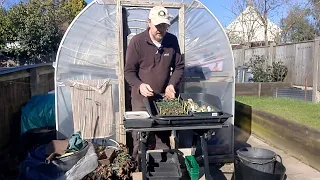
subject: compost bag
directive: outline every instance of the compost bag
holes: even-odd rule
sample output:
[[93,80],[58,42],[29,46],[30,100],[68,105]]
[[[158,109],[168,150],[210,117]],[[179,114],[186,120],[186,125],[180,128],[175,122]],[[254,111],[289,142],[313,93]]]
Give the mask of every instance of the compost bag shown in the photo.
[[23,134],[29,130],[39,128],[51,126],[55,126],[55,95],[53,94],[45,94],[41,95],[37,95],[32,97],[26,105],[22,107],[21,114],[21,134]]

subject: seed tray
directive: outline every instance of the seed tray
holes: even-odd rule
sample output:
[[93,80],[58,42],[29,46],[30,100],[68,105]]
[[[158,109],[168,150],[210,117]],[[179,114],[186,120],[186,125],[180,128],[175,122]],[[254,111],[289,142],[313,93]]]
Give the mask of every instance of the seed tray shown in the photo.
[[124,119],[124,124],[125,128],[148,128],[153,127],[153,126],[155,123],[154,119],[150,118],[146,119]]
[[[154,96],[156,97],[148,98],[144,98],[143,101],[146,108],[152,119],[153,118],[154,119],[156,124],[163,125],[171,125],[190,124],[194,124],[217,123],[223,123],[228,120],[228,118],[232,117],[233,116],[229,114],[221,111],[215,112],[207,112],[191,113],[187,115],[169,115],[167,116],[159,115],[154,102],[160,97],[158,96]],[[185,99],[192,98],[194,102],[204,102],[218,109],[221,109],[221,103],[219,98],[215,96],[209,94],[201,93],[193,93],[191,94],[187,93],[183,93],[181,94],[180,95],[181,99]],[[214,113],[216,114],[211,114]]]
[[193,112],[191,113],[195,116],[219,116],[223,115],[223,111],[221,109],[221,104],[220,99],[216,96],[210,94],[202,93],[184,93],[180,94],[180,95],[183,100],[192,99],[194,102],[200,106],[209,106],[213,108],[214,108],[214,110],[206,112]]
[[146,119],[150,118],[150,116],[148,112],[146,111],[126,111],[125,113],[125,117],[123,118],[128,119]]
[[160,104],[164,104],[169,108],[175,108],[179,106],[183,107],[182,103],[183,101],[183,100],[180,96],[176,99],[179,99],[179,102],[166,102],[162,101],[164,100],[163,96],[159,95],[157,96],[155,96],[151,101],[152,104],[156,111],[156,116],[159,117],[185,117],[192,116],[191,112],[186,113],[185,111],[188,109],[185,109],[183,110],[185,114],[163,115],[160,113],[161,109],[161,108]]
[[148,164],[147,173],[147,177],[150,179],[180,179],[182,176],[182,174],[178,157],[177,153],[173,152],[149,152],[147,158]]
[[149,128],[153,126],[154,124],[154,120],[152,119],[147,111],[126,111],[124,117],[124,126],[127,128]]

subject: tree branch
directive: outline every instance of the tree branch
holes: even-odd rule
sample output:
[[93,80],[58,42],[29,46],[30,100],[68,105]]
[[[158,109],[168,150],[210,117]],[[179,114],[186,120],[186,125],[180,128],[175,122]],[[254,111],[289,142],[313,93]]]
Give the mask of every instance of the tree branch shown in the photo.
[[[285,34],[282,34],[286,37],[288,35],[288,31],[295,25],[296,25],[297,21],[293,21],[290,23],[285,25],[283,32]],[[300,13],[299,14],[296,18],[293,19],[298,20],[303,17],[306,13],[305,11]],[[308,0],[304,7],[300,9],[305,10],[312,2],[312,0]],[[286,43],[286,38],[285,41]]]

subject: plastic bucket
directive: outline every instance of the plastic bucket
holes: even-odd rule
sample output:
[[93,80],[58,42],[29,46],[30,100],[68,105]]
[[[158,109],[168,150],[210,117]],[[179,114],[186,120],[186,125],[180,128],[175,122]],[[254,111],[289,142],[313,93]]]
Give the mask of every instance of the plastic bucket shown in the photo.
[[[260,148],[247,147],[247,148],[238,149],[234,164],[235,168],[236,180],[252,180],[256,179],[263,180],[283,180],[285,175],[286,168],[283,166],[281,157],[272,151],[266,149]],[[277,161],[275,157],[279,157],[281,162]]]

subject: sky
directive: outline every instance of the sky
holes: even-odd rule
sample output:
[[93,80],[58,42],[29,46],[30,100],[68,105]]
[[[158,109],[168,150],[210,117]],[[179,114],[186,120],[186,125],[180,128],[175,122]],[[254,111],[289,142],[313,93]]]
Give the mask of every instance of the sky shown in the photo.
[[[240,12],[236,15],[231,11],[232,7],[233,7],[237,6],[237,1],[243,1],[241,0],[200,0],[216,17],[219,20],[223,27],[227,27],[236,17]],[[278,25],[280,24],[280,19],[286,16],[287,12],[288,6],[284,7],[282,7],[275,12],[273,12],[269,15],[269,19],[273,22]],[[309,0],[288,0],[289,4],[293,5],[294,4],[304,4],[304,3]],[[13,4],[19,1],[20,0],[5,0],[5,2],[9,4]],[[88,3],[92,2],[94,0],[84,0]]]
[[[216,17],[219,20],[223,27],[227,27],[236,17],[236,15],[231,11],[232,7],[233,6],[237,5],[235,4],[236,0],[200,0]],[[278,10],[271,15],[270,16],[270,20],[274,22],[275,24],[279,25],[281,17],[285,17],[287,13],[287,8],[283,8],[280,10]],[[297,1],[301,2],[306,0],[290,0],[292,3]],[[89,3],[93,0],[86,0],[87,3]]]
[[[233,2],[233,0],[200,0],[206,7],[210,9],[223,26],[226,26],[231,23],[234,19],[235,18],[232,12],[229,10],[228,9]],[[87,3],[89,3],[93,1],[94,0],[86,0]]]
[[[228,8],[232,2],[234,0],[200,0],[206,7],[210,9],[216,17],[224,27],[225,27],[233,21],[235,17],[233,14]],[[86,0],[87,3],[89,3],[93,1],[94,0]]]

